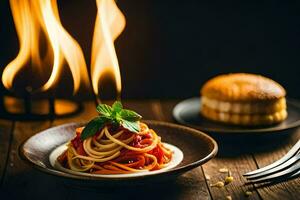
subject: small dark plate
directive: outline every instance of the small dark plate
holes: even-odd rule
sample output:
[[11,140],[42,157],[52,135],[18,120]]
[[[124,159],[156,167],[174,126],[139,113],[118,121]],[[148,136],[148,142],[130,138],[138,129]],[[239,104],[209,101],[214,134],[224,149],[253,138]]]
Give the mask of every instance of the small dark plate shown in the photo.
[[162,141],[177,146],[182,151],[184,156],[182,162],[174,168],[164,171],[158,174],[149,174],[142,176],[134,177],[108,178],[71,174],[60,171],[52,167],[49,161],[49,156],[52,151],[59,146],[65,143],[74,137],[76,128],[83,125],[78,123],[72,123],[50,128],[35,135],[30,138],[21,145],[19,150],[20,156],[34,167],[44,172],[61,177],[83,181],[91,181],[95,183],[115,183],[119,184],[132,182],[136,183],[140,182],[144,183],[148,180],[159,180],[167,179],[178,176],[208,161],[216,155],[218,148],[217,144],[211,137],[200,131],[190,128],[174,124],[154,121],[144,121],[151,128],[155,130],[162,139]]
[[225,125],[225,124],[214,122],[206,119],[200,115],[200,108],[201,98],[195,97],[196,98],[187,99],[179,103],[174,107],[173,112],[173,116],[175,120],[182,124],[187,125],[200,130],[211,133],[271,133],[285,130],[293,128],[300,126],[300,103],[295,100],[287,99],[288,116],[286,120],[279,124],[274,125],[270,126],[260,127],[245,127]]

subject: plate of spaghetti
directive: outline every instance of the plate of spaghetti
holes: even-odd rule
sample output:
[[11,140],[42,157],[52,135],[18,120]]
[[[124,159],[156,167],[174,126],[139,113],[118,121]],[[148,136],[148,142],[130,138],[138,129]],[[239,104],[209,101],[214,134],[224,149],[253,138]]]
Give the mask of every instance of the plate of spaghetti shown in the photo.
[[20,154],[23,159],[31,164],[38,169],[51,174],[74,179],[89,180],[116,181],[126,180],[163,179],[177,176],[206,162],[215,156],[217,152],[217,145],[215,141],[204,133],[194,129],[182,126],[164,122],[141,120],[143,118],[139,114],[131,110],[124,109],[120,102],[116,102],[111,106],[102,103],[96,107],[99,115],[87,123],[71,123],[51,128],[41,132],[31,137],[20,146]]
[[115,178],[113,177],[139,176],[143,174],[160,172],[160,171],[169,169],[179,164],[183,158],[183,154],[181,150],[175,146],[161,142],[161,138],[151,129],[144,123],[140,123],[141,131],[137,133],[132,132],[120,127],[115,130],[108,126],[103,127],[94,137],[90,137],[82,141],[80,138],[83,128],[81,127],[76,129],[76,137],[69,142],[55,149],[50,155],[50,162],[53,167],[66,172],[76,174],[97,176]]

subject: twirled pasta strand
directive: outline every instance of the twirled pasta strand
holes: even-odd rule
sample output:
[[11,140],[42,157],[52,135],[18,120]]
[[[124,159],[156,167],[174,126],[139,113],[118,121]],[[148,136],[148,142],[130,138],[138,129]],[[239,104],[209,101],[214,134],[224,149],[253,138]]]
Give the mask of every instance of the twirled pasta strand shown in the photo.
[[[132,132],[131,136],[127,131],[127,134],[122,130],[114,134],[111,134],[106,125],[97,136],[87,138],[83,141],[82,145],[84,153],[79,154],[70,142],[67,152],[67,162],[70,169],[81,172],[89,171],[93,173],[102,174],[116,174],[140,172],[163,168],[170,162],[172,156],[172,152],[163,146],[159,138],[153,130],[148,128],[146,124],[140,122],[141,130],[142,131],[137,134],[145,138],[139,142],[144,147],[139,148],[131,146],[136,134]],[[156,156],[151,153],[154,148],[160,148],[162,156],[159,163]],[[149,137],[144,135],[149,134]],[[125,150],[125,153],[120,153]],[[127,151],[131,153],[126,153]]]

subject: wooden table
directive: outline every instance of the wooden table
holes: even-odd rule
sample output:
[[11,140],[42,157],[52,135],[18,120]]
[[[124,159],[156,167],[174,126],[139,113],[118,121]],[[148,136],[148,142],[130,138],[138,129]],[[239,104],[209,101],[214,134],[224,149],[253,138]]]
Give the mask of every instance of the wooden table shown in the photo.
[[[0,174],[1,194],[0,199],[68,199],[72,200],[79,199],[124,199],[219,199],[225,199],[229,195],[234,199],[300,199],[300,178],[287,181],[283,183],[261,187],[254,185],[245,185],[245,180],[242,176],[243,173],[256,169],[270,163],[284,155],[297,140],[300,136],[300,129],[291,131],[288,133],[280,133],[283,137],[277,140],[271,137],[259,139],[263,141],[246,141],[242,146],[243,139],[238,141],[231,139],[223,144],[221,139],[219,142],[220,151],[218,156],[204,165],[193,170],[179,177],[176,181],[159,183],[152,185],[116,188],[96,188],[91,189],[76,187],[61,181],[56,177],[42,173],[29,166],[21,160],[18,154],[18,147],[23,141],[38,132],[47,128],[69,122],[74,122],[86,121],[96,115],[95,106],[94,102],[86,102],[84,105],[84,111],[77,115],[69,118],[41,121],[33,121],[27,122],[0,120]],[[142,115],[145,119],[149,119],[173,122],[171,113],[174,106],[178,101],[170,101],[149,100],[145,101],[124,101],[125,106],[135,110]],[[227,167],[232,173],[235,180],[224,188],[210,187],[210,184],[223,179],[225,175],[219,172],[219,168]],[[251,195],[246,198],[245,191],[252,191]],[[140,198],[141,194],[144,198]]]

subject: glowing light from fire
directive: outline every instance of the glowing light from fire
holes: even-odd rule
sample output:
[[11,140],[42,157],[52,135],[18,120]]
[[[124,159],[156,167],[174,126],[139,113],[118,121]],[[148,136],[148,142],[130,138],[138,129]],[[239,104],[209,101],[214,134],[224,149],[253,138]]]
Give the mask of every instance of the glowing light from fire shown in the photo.
[[41,58],[39,48],[39,36],[42,31],[46,36],[49,47],[48,49],[52,50],[53,57],[52,70],[50,77],[42,87],[42,90],[47,90],[55,86],[59,79],[65,60],[68,65],[72,74],[74,87],[74,93],[78,90],[81,83],[88,83],[88,75],[86,65],[82,51],[77,42],[69,35],[60,22],[56,0],[10,0],[10,4],[19,40],[20,46],[19,52],[16,58],[7,65],[2,74],[2,81],[4,86],[8,89],[12,88],[13,82],[16,75],[28,61],[31,61],[34,67],[42,67],[51,63],[43,63],[44,60]]
[[124,29],[126,24],[124,15],[122,13],[118,8],[114,0],[96,0],[98,11],[96,19],[93,40],[92,48],[91,67],[91,72],[92,84],[94,92],[98,95],[99,91],[98,92],[99,81],[102,76],[106,74],[112,74],[115,80],[117,92],[120,94],[121,90],[121,79],[118,61],[114,46],[114,41],[121,33]]

